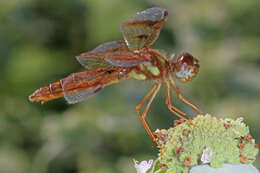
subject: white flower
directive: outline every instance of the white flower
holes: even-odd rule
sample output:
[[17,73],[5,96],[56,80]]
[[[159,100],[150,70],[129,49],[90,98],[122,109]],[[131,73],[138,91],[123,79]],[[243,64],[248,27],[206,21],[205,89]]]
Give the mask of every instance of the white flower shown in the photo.
[[202,155],[201,160],[204,164],[209,163],[211,162],[212,156],[213,153],[211,149],[207,147],[207,148],[203,150],[203,154]]
[[134,160],[136,171],[137,169],[137,173],[145,173],[151,168],[153,164],[153,160],[149,160],[148,162],[146,161],[142,161],[140,164],[138,161]]
[[242,117],[238,117],[236,120],[241,123],[243,122],[244,118]]

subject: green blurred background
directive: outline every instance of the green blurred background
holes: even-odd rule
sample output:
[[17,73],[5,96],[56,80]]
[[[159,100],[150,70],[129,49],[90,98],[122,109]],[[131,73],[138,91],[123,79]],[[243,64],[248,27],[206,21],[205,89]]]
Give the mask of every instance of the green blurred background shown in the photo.
[[[55,81],[72,73],[84,70],[74,57],[81,53],[92,49],[103,42],[122,39],[119,27],[123,21],[137,12],[155,6],[167,8],[169,12],[169,17],[154,48],[165,50],[169,55],[173,53],[179,54],[187,50],[200,60],[201,68],[196,78],[187,84],[177,83],[185,96],[195,104],[205,113],[210,113],[217,117],[230,117],[234,118],[243,116],[257,142],[260,141],[260,77],[260,0],[243,1],[237,0],[216,1],[196,0],[192,1],[184,0],[148,0],[144,1],[136,0],[127,1],[117,0],[1,0],[0,5],[0,121],[0,173],[131,173],[135,172],[132,159],[142,160],[156,158],[157,150],[151,146],[151,142],[136,114],[135,107],[140,100],[152,87],[154,83],[127,80],[109,87],[90,99],[75,105],[68,105],[62,98],[42,105],[38,103],[30,103],[27,98],[35,89]],[[163,88],[151,107],[148,118],[153,130],[157,128],[167,128],[173,125],[173,121],[176,117],[172,115],[165,104],[165,88]],[[196,115],[188,106],[184,104],[173,94],[172,98],[175,105],[191,115]],[[260,168],[259,156],[254,166]]]

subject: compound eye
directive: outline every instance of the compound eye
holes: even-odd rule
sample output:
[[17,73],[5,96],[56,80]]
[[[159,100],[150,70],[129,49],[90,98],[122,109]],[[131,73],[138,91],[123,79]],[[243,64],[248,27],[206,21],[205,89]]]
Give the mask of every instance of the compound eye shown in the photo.
[[178,58],[176,62],[176,73],[175,71],[176,78],[183,82],[187,82],[191,80],[197,73],[199,69],[199,67],[198,60],[194,58],[191,54],[187,53],[182,53]]
[[192,66],[188,66],[184,64],[182,65],[180,65],[180,70],[176,72],[176,77],[179,79],[185,79],[189,78],[193,76],[192,72],[193,74],[193,70],[194,71]]

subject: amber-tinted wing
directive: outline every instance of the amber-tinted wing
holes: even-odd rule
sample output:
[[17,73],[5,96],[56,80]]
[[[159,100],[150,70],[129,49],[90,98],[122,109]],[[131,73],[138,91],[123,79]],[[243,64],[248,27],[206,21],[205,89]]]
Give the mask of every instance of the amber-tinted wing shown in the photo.
[[73,104],[82,101],[86,98],[95,94],[102,90],[102,88],[106,86],[127,78],[127,73],[129,73],[123,69],[125,68],[117,67],[109,67],[107,68],[100,68],[96,70],[92,70],[76,73],[75,73],[60,81],[62,88],[64,97],[69,104]]
[[126,49],[126,47],[123,41],[119,40],[120,41],[114,41],[102,44],[97,47],[91,51],[86,53],[82,53],[80,56],[76,56],[76,58],[82,66],[83,66],[87,69],[95,69],[100,67],[104,67],[111,66],[105,59],[105,58],[108,54],[113,53],[119,51],[125,51]]
[[129,67],[144,63],[150,60],[149,57],[140,56],[139,54],[127,51],[126,48],[125,42],[120,40],[118,41],[114,41],[102,44],[93,50],[89,52],[85,53],[83,53],[75,58],[80,62],[81,65],[90,70],[91,69],[96,69],[102,67],[116,66],[125,67]]
[[66,95],[64,95],[65,100],[70,104],[74,104],[85,100],[87,98],[94,95],[103,89],[102,87],[98,88],[97,88],[86,91],[81,91],[77,93],[71,94],[66,92]]
[[62,80],[61,84],[63,91],[64,97],[69,104],[74,104],[80,102],[89,97],[95,94],[102,89],[102,86],[98,86],[90,85],[91,81],[95,80],[95,79],[99,74],[83,72],[78,73],[74,74],[73,74]]
[[151,60],[150,57],[150,56],[141,55],[137,53],[129,52],[116,52],[112,54],[107,54],[109,55],[105,58],[107,62],[114,66],[124,67],[128,67],[137,66],[138,64],[142,64]]
[[138,13],[134,16],[130,18],[123,23],[120,28],[126,43],[129,49],[133,51],[134,50],[138,50],[144,47],[149,47],[155,42],[159,35],[161,29],[167,18],[168,14],[167,10],[166,10],[162,8],[151,8],[144,11]]

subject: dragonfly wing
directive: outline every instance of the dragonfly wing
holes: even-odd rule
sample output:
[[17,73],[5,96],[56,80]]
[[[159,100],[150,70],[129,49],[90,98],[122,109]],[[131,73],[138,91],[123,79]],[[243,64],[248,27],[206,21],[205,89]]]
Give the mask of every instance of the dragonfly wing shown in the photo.
[[113,52],[121,50],[120,51],[126,50],[126,46],[124,42],[125,41],[119,40],[117,41],[113,41],[102,44],[97,47],[90,52],[97,52],[108,51]]
[[110,63],[110,64],[114,66],[125,67],[131,67],[136,66],[143,63],[151,61],[149,57],[142,56],[135,53],[129,52],[116,52],[112,54],[110,54],[106,57],[106,61]]
[[64,97],[69,104],[74,104],[82,101],[89,97],[94,95],[103,89],[101,86],[100,88],[96,88],[88,91],[82,91],[77,93],[71,94],[67,94],[69,93],[64,94]]
[[80,64],[84,67],[89,70],[94,69],[105,67],[111,66],[110,65],[110,64],[104,60],[104,57],[97,55],[99,56],[95,55],[79,55],[81,56],[76,56],[76,58]]
[[162,8],[151,8],[144,11],[138,13],[134,16],[125,21],[121,26],[120,29],[123,35],[125,41],[129,49],[133,51],[134,50],[138,50],[144,47],[149,47],[155,42],[159,35],[161,29],[167,18],[168,14],[167,10]]
[[64,97],[69,104],[72,104],[83,101],[84,99],[96,94],[100,91],[106,86],[127,78],[127,75],[128,71],[121,67],[108,67],[104,68],[98,68],[100,69],[86,71],[72,74],[69,76],[61,80],[60,83],[62,88],[63,94]]
[[125,41],[114,41],[106,43],[105,43],[99,46],[93,50],[89,52],[85,53],[83,53],[75,58],[80,62],[81,65],[88,69],[96,69],[102,67],[116,66],[121,67],[129,67],[144,63],[150,60],[151,59],[140,55],[137,53],[129,52],[126,50],[126,46],[124,42]]
[[80,56],[76,56],[76,58],[82,66],[89,70],[94,69],[96,69],[102,67],[106,67],[111,66],[105,59],[106,56],[114,52],[121,51],[126,51],[126,46],[124,42],[125,41],[119,40],[117,41],[113,41],[102,44],[97,47],[91,51],[86,53],[82,53]]

